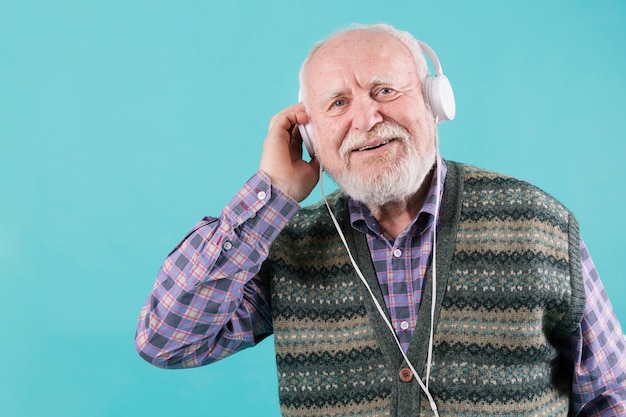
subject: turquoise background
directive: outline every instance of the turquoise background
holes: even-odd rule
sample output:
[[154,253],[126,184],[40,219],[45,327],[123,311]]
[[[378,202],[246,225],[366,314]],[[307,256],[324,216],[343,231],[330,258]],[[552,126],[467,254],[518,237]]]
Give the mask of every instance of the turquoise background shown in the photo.
[[[272,340],[209,367],[170,372],[150,367],[134,352],[133,339],[138,312],[167,253],[202,216],[217,213],[257,168],[269,117],[296,100],[298,67],[313,42],[351,22],[389,22],[428,42],[437,52],[457,94],[457,119],[440,126],[442,155],[527,179],[555,195],[577,214],[583,234],[621,321],[626,321],[624,234],[625,135],[623,130],[626,90],[626,1],[307,1],[250,1],[78,0],[52,1],[0,0],[0,376],[0,416],[278,416],[278,402]],[[320,198],[318,188],[308,201]]]

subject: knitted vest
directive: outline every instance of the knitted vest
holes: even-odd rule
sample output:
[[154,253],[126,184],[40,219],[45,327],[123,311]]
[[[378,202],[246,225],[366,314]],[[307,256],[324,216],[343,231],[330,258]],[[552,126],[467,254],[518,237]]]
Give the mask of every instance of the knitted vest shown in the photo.
[[[522,181],[449,161],[440,223],[437,233],[437,283],[434,348],[429,386],[441,416],[567,416],[571,376],[560,370],[559,355],[552,342],[571,334],[580,322],[585,303],[581,271],[577,223],[569,211],[545,193]],[[434,415],[416,380],[403,382],[398,373],[406,364],[363,284],[358,279],[323,203],[300,211],[274,243],[260,274],[270,283],[281,411],[284,417],[325,416],[401,416]],[[350,227],[346,197],[338,191],[328,199],[343,229],[352,252],[380,302],[384,304],[364,235]],[[420,376],[424,376],[429,338],[432,280],[430,271],[408,356]]]

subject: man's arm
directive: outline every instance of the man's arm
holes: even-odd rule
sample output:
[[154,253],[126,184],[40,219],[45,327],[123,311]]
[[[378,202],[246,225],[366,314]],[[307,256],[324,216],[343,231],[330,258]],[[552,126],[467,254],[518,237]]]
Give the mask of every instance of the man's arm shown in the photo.
[[299,208],[298,204],[311,192],[319,177],[319,163],[314,158],[308,162],[302,160],[302,141],[295,125],[309,122],[304,106],[300,103],[283,109],[271,119],[263,147],[259,171],[226,207],[219,218],[204,218],[168,256],[160,269],[154,287],[141,311],[135,342],[136,348],[143,358],[156,366],[174,368],[199,366],[213,362],[256,343],[272,332],[268,289],[256,275],[267,256],[271,243]]
[[220,218],[204,218],[166,258],[158,274],[154,287],[141,311],[135,341],[136,349],[144,359],[156,366],[168,368],[194,367],[211,363],[257,343],[272,332],[268,290],[256,275],[262,263],[267,257],[270,244],[298,209],[297,202],[271,186],[269,178],[263,172],[257,172],[224,209]]
[[581,240],[581,257],[586,296],[586,306],[580,328],[571,339],[569,347],[563,353],[572,363],[573,374],[572,401],[573,416],[604,417],[626,415],[626,354],[624,334],[595,268],[592,260],[583,242]]

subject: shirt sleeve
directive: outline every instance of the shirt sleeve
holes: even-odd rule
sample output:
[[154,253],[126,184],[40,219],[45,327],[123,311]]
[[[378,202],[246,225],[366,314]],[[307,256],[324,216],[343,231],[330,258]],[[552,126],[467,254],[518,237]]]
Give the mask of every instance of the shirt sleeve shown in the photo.
[[135,340],[136,349],[142,358],[156,366],[166,368],[185,368],[209,364],[255,344],[272,333],[271,315],[268,289],[257,275],[261,265],[266,258],[272,242],[299,208],[298,203],[271,185],[269,178],[260,170],[249,180],[223,210],[219,218],[204,217],[166,258],[157,276],[155,284],[140,313]]
[[606,417],[626,414],[626,362],[624,334],[587,249],[581,239],[581,258],[586,297],[586,306],[581,324],[577,332],[571,337],[569,346],[564,349],[564,355],[567,360],[572,362],[573,376],[572,399],[572,415],[582,417]]

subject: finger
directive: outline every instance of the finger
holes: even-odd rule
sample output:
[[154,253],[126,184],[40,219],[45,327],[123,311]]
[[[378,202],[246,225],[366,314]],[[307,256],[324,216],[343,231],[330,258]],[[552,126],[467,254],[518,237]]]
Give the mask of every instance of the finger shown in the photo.
[[319,175],[320,167],[320,163],[316,156],[312,156],[308,163]]
[[295,124],[292,129],[290,143],[290,145],[301,157],[302,153],[302,149],[303,141],[300,134],[299,130]]
[[282,110],[270,119],[269,130],[277,129],[290,131],[293,126],[299,124],[305,124],[309,122],[309,118],[302,103],[298,103]]

